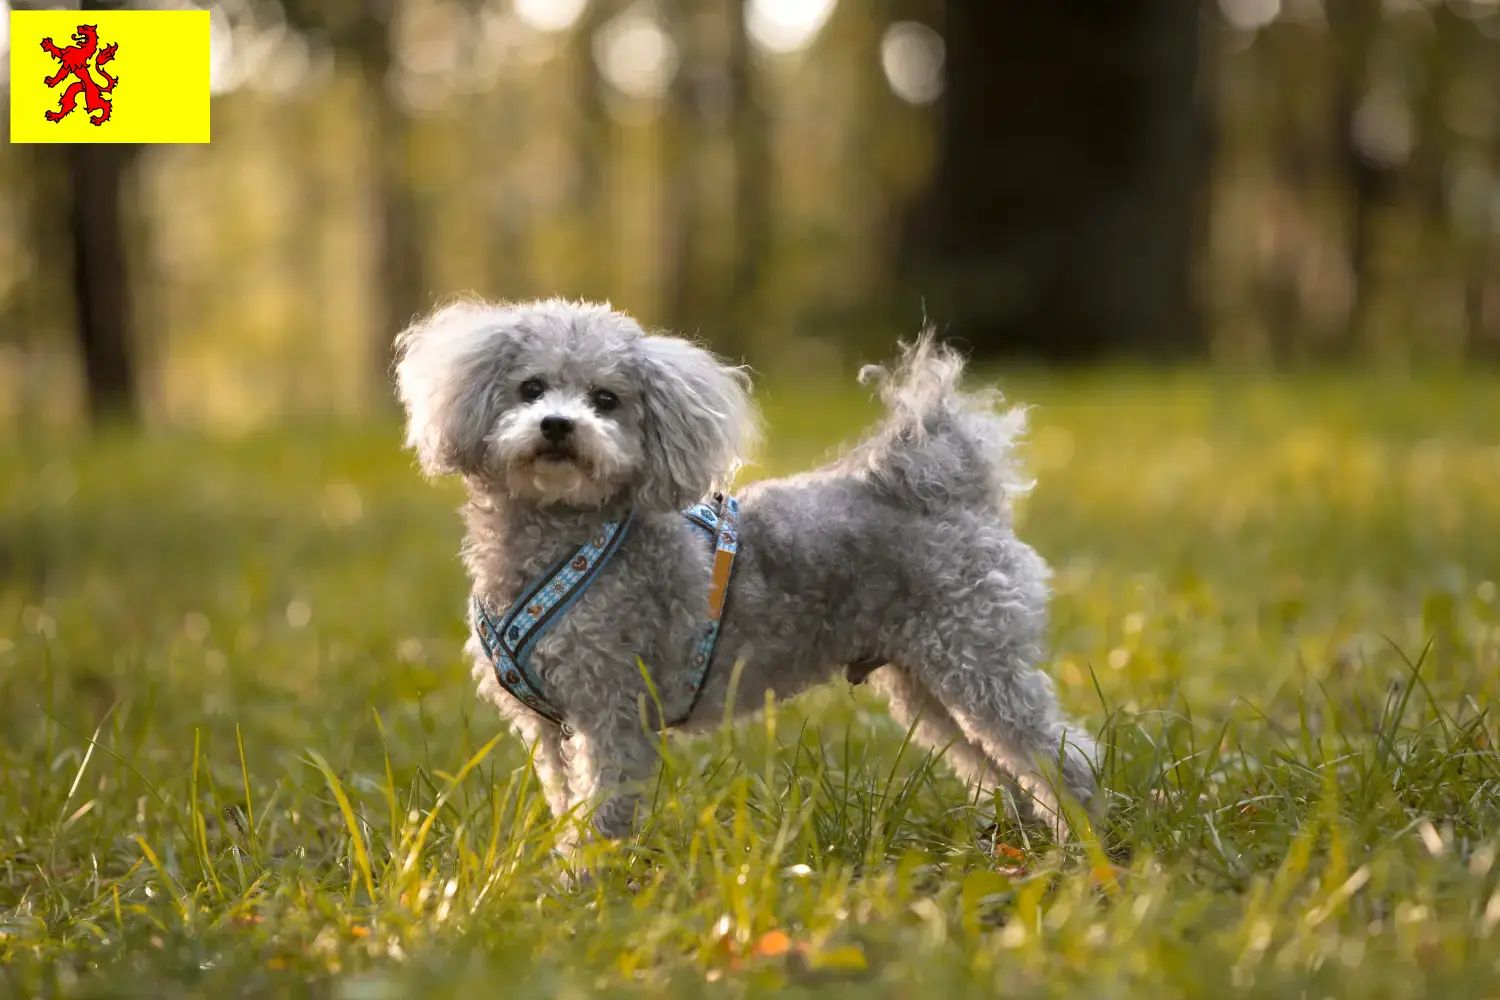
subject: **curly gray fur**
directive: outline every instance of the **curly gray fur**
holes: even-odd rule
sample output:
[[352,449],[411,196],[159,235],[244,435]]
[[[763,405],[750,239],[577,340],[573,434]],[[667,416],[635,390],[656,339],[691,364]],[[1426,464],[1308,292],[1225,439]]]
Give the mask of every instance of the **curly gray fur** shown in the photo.
[[[656,765],[656,742],[640,723],[639,704],[647,692],[636,661],[646,663],[670,719],[693,698],[689,658],[704,619],[711,551],[678,511],[732,476],[756,434],[745,374],[685,340],[648,334],[609,306],[553,300],[516,304],[458,303],[407,329],[398,342],[397,386],[409,418],[407,439],[428,475],[461,474],[467,485],[465,561],[476,592],[495,608],[507,607],[524,583],[588,539],[600,523],[634,507],[636,518],[620,552],[535,650],[530,666],[570,724],[566,730],[544,720],[505,693],[474,638],[467,645],[481,696],[493,702],[530,746],[552,810],[589,816],[596,834],[618,838],[632,829],[641,787]],[[1019,782],[1060,837],[1069,832],[1056,788],[1087,806],[1095,797],[1095,740],[1060,715],[1050,679],[1041,670],[1050,573],[1042,558],[1014,535],[1008,502],[1028,486],[1018,474],[1013,447],[1026,422],[1023,410],[997,411],[998,393],[961,391],[962,359],[927,332],[908,348],[895,372],[869,367],[860,377],[877,381],[890,414],[864,442],[827,468],[743,488],[740,546],[712,670],[685,729],[701,731],[724,718],[733,664],[741,663],[734,704],[751,709],[827,681],[852,663],[889,697],[892,714],[966,778],[992,793],[1002,780]],[[550,451],[537,426],[548,415],[565,415],[574,428],[564,452]],[[613,394],[614,404],[597,406],[600,390]]]

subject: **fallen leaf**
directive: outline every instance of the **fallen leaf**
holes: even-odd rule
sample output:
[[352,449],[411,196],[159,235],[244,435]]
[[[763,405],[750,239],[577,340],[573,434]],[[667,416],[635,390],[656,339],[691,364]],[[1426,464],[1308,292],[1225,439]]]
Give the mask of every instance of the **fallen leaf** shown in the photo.
[[785,932],[780,930],[771,930],[760,937],[752,950],[753,955],[759,957],[775,957],[784,955],[790,950],[791,940]]
[[1093,866],[1091,870],[1091,881],[1095,884],[1111,891],[1118,891],[1120,887],[1120,876],[1125,870],[1116,866],[1105,863],[1101,863]]
[[996,842],[993,852],[996,858],[1010,863],[997,866],[995,870],[1000,874],[1013,879],[1017,879],[1029,875],[1029,869],[1024,852],[1008,844],[1001,842]]

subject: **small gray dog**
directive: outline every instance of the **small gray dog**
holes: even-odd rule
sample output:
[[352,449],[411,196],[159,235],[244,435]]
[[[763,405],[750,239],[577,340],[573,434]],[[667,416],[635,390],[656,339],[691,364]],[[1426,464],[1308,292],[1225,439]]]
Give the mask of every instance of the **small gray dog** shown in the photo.
[[[634,320],[608,306],[553,299],[519,304],[458,303],[441,309],[398,338],[397,384],[409,419],[407,439],[428,475],[459,474],[467,485],[465,562],[474,584],[472,653],[480,694],[495,704],[529,746],[551,810],[590,816],[596,835],[614,839],[631,831],[642,785],[655,768],[657,745],[640,720],[646,666],[668,724],[701,731],[723,720],[727,701],[754,710],[770,691],[787,698],[845,671],[886,693],[894,716],[965,778],[993,794],[999,782],[1018,783],[1059,838],[1069,834],[1056,787],[1087,807],[1095,795],[1095,740],[1061,716],[1042,659],[1050,569],[1013,531],[1008,500],[1023,489],[1011,452],[1025,413],[997,413],[998,393],[959,391],[962,358],[924,333],[892,374],[872,365],[860,377],[878,382],[889,413],[866,441],[823,470],[745,486],[729,521],[726,497],[716,495],[733,566],[727,582],[716,573],[715,515],[696,525],[683,511],[734,475],[758,428],[745,374],[685,340],[646,334]],[[527,652],[528,671],[496,658],[497,627],[488,609],[525,608],[569,562],[593,577],[555,614],[530,606],[551,627]],[[703,645],[706,600],[717,584],[717,648]]]

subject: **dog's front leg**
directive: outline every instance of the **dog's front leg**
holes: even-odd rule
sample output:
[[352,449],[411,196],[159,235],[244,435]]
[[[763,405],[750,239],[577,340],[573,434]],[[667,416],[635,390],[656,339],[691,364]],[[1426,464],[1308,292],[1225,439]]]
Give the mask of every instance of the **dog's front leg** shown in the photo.
[[556,819],[560,819],[567,813],[569,806],[568,779],[563,754],[563,734],[559,726],[528,711],[518,712],[511,722],[530,753],[534,768],[550,810]]
[[632,833],[643,782],[649,778],[659,758],[653,736],[644,729],[634,706],[623,707],[581,721],[568,741],[568,775],[571,804],[581,819],[587,819],[596,835],[604,839],[619,839]]
[[[526,747],[549,808],[555,819],[562,819],[568,811],[570,802],[564,740],[561,728],[522,705],[503,689],[496,678],[494,668],[475,637],[471,635],[465,648],[472,658],[472,673],[476,681],[479,696],[496,706]],[[570,846],[574,838],[569,825],[563,832],[564,847]]]

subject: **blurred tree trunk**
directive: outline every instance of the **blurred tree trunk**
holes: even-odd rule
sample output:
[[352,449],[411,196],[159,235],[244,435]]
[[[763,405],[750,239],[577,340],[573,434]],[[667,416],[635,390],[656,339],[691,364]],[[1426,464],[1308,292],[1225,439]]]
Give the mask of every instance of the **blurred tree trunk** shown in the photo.
[[746,25],[746,0],[728,0],[726,14],[729,32],[728,82],[731,132],[734,150],[733,226],[734,258],[732,289],[730,347],[738,353],[744,350],[749,332],[745,327],[761,282],[761,273],[769,246],[770,195],[769,184],[772,166],[765,112],[757,96],[753,52]]
[[[1491,364],[1500,364],[1500,227],[1495,208],[1491,207],[1489,219],[1480,218],[1480,245],[1472,260],[1465,284],[1465,316],[1467,328],[1467,357]],[[1486,68],[1493,83],[1493,92],[1500,92],[1500,39],[1485,38],[1485,57],[1480,64]],[[1489,150],[1489,164],[1492,177],[1500,177],[1500,119],[1492,120]]]
[[904,258],[935,319],[969,341],[980,354],[1024,353],[1055,361],[1086,361],[1112,353],[1183,354],[1203,349],[1193,277],[1202,242],[1199,200],[1204,154],[1202,114],[1195,92],[1199,41],[1199,6],[1191,0],[949,0],[946,10],[947,84],[940,154],[931,191],[909,226]]
[[[1464,328],[1464,359],[1492,364],[1500,360],[1500,301],[1490,301],[1500,290],[1500,200],[1487,205],[1481,203],[1462,207],[1473,214],[1457,220],[1449,219],[1450,231],[1466,249],[1461,293]],[[1467,76],[1479,84],[1474,92],[1500,93],[1500,33],[1475,30],[1475,26],[1462,21],[1450,7],[1433,12],[1440,19],[1445,48],[1434,55],[1450,57],[1454,65],[1448,69],[1457,77]],[[1455,149],[1484,165],[1490,178],[1500,180],[1500,104],[1490,104],[1487,141],[1471,126],[1462,140],[1449,134]]]
[[1212,268],[1213,226],[1213,208],[1224,129],[1219,114],[1222,98],[1223,50],[1221,40],[1223,27],[1222,12],[1217,2],[1205,4],[1200,8],[1195,41],[1196,52],[1193,109],[1186,121],[1194,144],[1193,161],[1189,164],[1191,219],[1187,236],[1190,267],[1187,301],[1189,329],[1193,338],[1192,351],[1212,353],[1215,348],[1213,322],[1207,314],[1218,292]]
[[[96,424],[107,422],[136,422],[139,418],[139,392],[125,234],[123,216],[123,190],[139,151],[134,144],[74,144],[63,148],[70,197],[68,226],[72,247],[72,279],[76,329],[83,364],[90,419]],[[93,9],[113,10],[126,6],[119,0],[94,0]]]
[[613,217],[610,136],[611,123],[604,103],[605,89],[592,48],[600,30],[617,13],[621,5],[615,0],[591,0],[571,30],[569,68],[573,99],[573,121],[569,136],[572,148],[570,214],[582,231],[581,243],[590,248],[573,262],[572,280],[576,282],[579,294],[601,300],[610,296],[612,271],[610,253],[595,244],[599,233],[614,233],[618,220]]
[[[672,25],[682,51],[682,64],[671,93],[667,190],[665,199],[668,272],[667,304],[672,327],[687,332],[711,332],[718,348],[728,355],[742,355],[750,342],[750,325],[769,247],[771,153],[765,112],[756,95],[756,71],[745,19],[745,0],[727,0],[709,20],[692,1],[675,4]],[[702,179],[711,168],[709,147],[728,142],[731,168],[728,192],[718,188],[720,214],[727,201],[728,248],[707,243],[724,239],[722,233],[705,233],[710,208]]]
[[[371,134],[379,249],[376,278],[380,307],[374,322],[372,356],[377,386],[389,387],[394,337],[427,307],[423,256],[417,226],[410,165],[412,124],[407,113],[396,102],[389,89],[391,55],[386,25],[373,20],[364,29],[358,51],[361,73],[372,111]],[[377,399],[391,398],[389,392],[377,392]]]
[[70,197],[68,226],[72,247],[71,275],[77,337],[84,370],[89,415],[94,422],[136,422],[140,417],[135,344],[131,327],[132,310],[123,219],[123,190],[137,155],[135,145],[103,143],[65,146],[63,155]]
[[703,314],[702,300],[706,283],[698,255],[698,233],[702,214],[700,182],[703,148],[707,145],[710,131],[702,109],[705,90],[713,86],[714,68],[706,50],[711,46],[687,5],[679,1],[665,8],[668,29],[680,48],[680,65],[668,95],[669,103],[663,130],[665,146],[662,209],[663,302],[669,328],[686,334],[697,333]]
[[1328,0],[1326,10],[1337,69],[1334,122],[1348,197],[1346,232],[1346,253],[1351,284],[1349,312],[1338,353],[1349,355],[1368,345],[1368,320],[1374,287],[1371,265],[1374,252],[1374,221],[1379,205],[1388,195],[1393,173],[1386,165],[1373,161],[1359,145],[1358,116],[1369,86],[1369,56],[1381,19],[1381,0]]
[[396,101],[389,84],[393,64],[392,27],[401,0],[281,0],[287,19],[298,29],[322,32],[337,52],[352,58],[358,70],[370,111],[370,150],[377,250],[374,280],[377,305],[372,321],[369,368],[376,387],[375,400],[395,402],[389,388],[394,336],[429,305],[425,291],[425,272],[410,167],[412,123],[408,114]]

